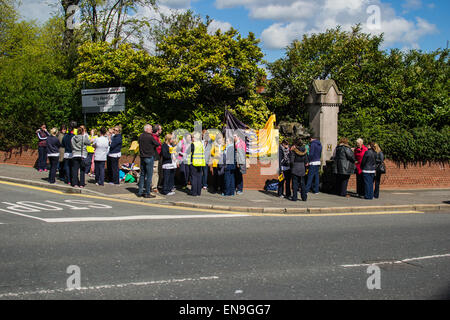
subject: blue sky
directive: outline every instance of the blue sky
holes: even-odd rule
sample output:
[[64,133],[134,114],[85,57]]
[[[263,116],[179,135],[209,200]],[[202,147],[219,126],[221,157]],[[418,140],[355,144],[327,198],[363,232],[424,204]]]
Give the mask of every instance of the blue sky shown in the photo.
[[[184,10],[190,9],[204,17],[209,16],[214,20],[212,28],[226,29],[231,26],[239,31],[244,36],[252,31],[261,41],[261,47],[265,55],[265,59],[271,62],[283,56],[285,47],[295,39],[300,39],[302,35],[325,31],[340,24],[345,30],[357,23],[361,23],[365,32],[378,33],[385,32],[385,41],[384,48],[398,48],[404,50],[413,48],[430,51],[440,48],[445,48],[450,37],[449,33],[450,27],[449,19],[450,5],[450,0],[159,0],[160,6],[163,10],[173,9]],[[24,17],[44,21],[56,7],[48,6],[59,0],[22,0],[22,5],[19,10]]]

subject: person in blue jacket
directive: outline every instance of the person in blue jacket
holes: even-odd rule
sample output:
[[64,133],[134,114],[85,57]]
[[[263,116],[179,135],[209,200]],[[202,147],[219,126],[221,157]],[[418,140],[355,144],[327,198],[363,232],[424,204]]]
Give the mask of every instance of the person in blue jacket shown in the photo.
[[321,163],[322,146],[320,141],[318,139],[311,137],[310,140],[310,144],[308,157],[310,162],[309,163],[308,176],[306,186],[306,192],[310,192],[311,188],[314,194],[319,193],[319,171]]

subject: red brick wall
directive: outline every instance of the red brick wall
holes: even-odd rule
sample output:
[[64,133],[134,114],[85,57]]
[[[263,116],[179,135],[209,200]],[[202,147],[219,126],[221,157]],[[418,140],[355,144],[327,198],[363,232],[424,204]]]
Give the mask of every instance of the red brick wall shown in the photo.
[[[386,160],[386,167],[387,173],[382,176],[382,186],[384,189],[433,188],[450,188],[450,163],[437,163],[415,164],[410,163],[405,165]],[[23,148],[21,149],[15,149],[10,152],[0,151],[0,163],[4,163],[27,166],[34,166],[38,155],[37,150]],[[247,170],[247,174],[244,177],[244,187],[250,189],[263,189],[266,179],[276,179],[278,175],[261,175],[261,169],[269,167],[269,165],[260,163],[251,165]],[[355,189],[356,183],[354,174],[349,181],[349,189]],[[134,158],[131,156],[122,156],[121,163],[131,162]],[[139,157],[137,157],[135,162],[139,163]]]

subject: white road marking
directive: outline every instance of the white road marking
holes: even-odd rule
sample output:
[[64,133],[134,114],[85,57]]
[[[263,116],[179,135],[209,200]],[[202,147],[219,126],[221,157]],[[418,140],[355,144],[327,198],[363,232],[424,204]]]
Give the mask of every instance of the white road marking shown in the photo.
[[449,254],[445,254],[428,256],[419,257],[403,259],[404,260],[390,261],[386,261],[376,262],[368,264],[368,263],[363,264],[359,264],[341,265],[341,267],[349,268],[352,267],[365,267],[373,265],[381,265],[388,264],[386,265],[393,264],[399,264],[408,262],[424,260],[431,259],[447,257],[450,257],[450,252]]
[[33,216],[28,215],[17,212],[12,211],[4,209],[0,209],[0,211],[2,211],[16,215],[24,217],[38,220],[43,221],[44,221],[44,219]]
[[76,289],[47,289],[32,291],[28,291],[13,293],[4,293],[0,294],[0,298],[13,297],[17,297],[26,295],[47,294],[78,292],[92,290],[112,289],[119,288],[125,288],[131,286],[144,286],[164,284],[168,284],[184,282],[192,281],[215,280],[220,278],[216,276],[205,276],[207,277],[191,278],[178,279],[160,280],[151,281],[143,282],[135,282],[119,284],[102,285],[83,287]]
[[83,217],[61,218],[45,218],[40,220],[50,223],[78,222],[97,222],[120,221],[143,220],[158,220],[181,219],[186,219],[209,218],[227,218],[242,217],[246,217],[249,215],[227,214],[205,214],[201,215],[146,215],[128,216],[106,217]]

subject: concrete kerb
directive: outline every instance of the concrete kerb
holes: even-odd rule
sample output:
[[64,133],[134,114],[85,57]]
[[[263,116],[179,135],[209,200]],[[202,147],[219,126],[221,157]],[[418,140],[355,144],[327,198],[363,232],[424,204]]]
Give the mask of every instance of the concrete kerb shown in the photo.
[[240,212],[276,214],[319,214],[342,213],[368,213],[372,212],[405,211],[439,211],[450,210],[450,204],[428,204],[406,205],[367,206],[343,207],[309,208],[302,207],[294,208],[281,208],[274,207],[272,208],[233,206],[214,205],[185,202],[171,202],[170,204],[175,206],[208,209]]
[[[311,208],[303,207],[292,208],[270,207],[257,207],[235,206],[214,205],[201,203],[183,202],[169,202],[166,204],[178,207],[183,207],[229,211],[268,214],[310,214],[349,213],[362,212],[367,213],[372,212],[395,211],[419,211],[423,212],[436,211],[450,211],[450,204],[424,204],[402,205],[368,206],[340,207]],[[65,193],[92,194],[108,198],[113,196],[91,190],[85,189],[74,188],[70,186],[56,185],[43,182],[8,177],[0,176],[0,181],[22,184],[44,188],[60,191]],[[136,202],[144,202],[144,199],[136,198]]]

